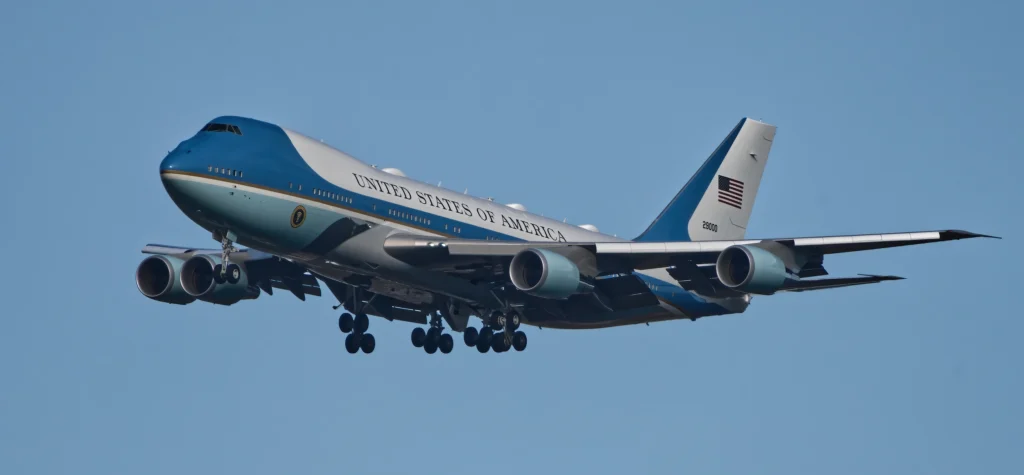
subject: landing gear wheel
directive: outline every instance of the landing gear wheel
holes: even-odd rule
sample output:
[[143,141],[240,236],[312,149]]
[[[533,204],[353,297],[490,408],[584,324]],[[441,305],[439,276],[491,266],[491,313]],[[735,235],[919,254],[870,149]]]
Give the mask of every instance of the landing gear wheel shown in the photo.
[[340,331],[344,333],[350,333],[354,328],[354,320],[352,315],[348,313],[343,313],[339,318],[339,323],[338,323]]
[[520,323],[520,319],[518,314],[512,313],[506,320],[506,324],[505,328],[510,331],[515,331],[519,329]]
[[492,328],[488,327],[483,327],[479,332],[477,339],[477,345],[482,344],[485,346],[490,346],[492,338],[494,337],[494,333]]
[[420,348],[424,346],[427,337],[426,332],[422,327],[417,327],[412,330],[411,339],[413,346]]
[[507,344],[506,339],[504,333],[493,335],[491,345],[493,351],[500,353],[507,351],[509,349],[509,345]]
[[368,354],[372,353],[375,348],[375,337],[371,334],[368,333],[363,335],[360,339],[360,348],[364,353]]
[[236,264],[229,264],[226,269],[226,278],[227,282],[231,284],[235,284],[239,282],[241,278],[242,274],[240,267]]
[[434,354],[438,349],[438,340],[436,339],[429,338],[429,334],[428,337],[423,346],[424,349],[427,354]]
[[359,312],[355,317],[354,322],[355,326],[354,327],[357,331],[361,333],[365,333],[368,328],[369,322],[368,318],[366,314]]
[[222,284],[226,283],[226,277],[223,272],[223,268],[221,264],[214,265],[213,273],[213,277],[214,281],[218,284]]
[[445,333],[440,336],[438,343],[438,347],[443,354],[447,354],[451,352],[454,346],[454,342],[453,338],[451,334]]
[[464,343],[468,346],[475,346],[479,336],[478,330],[474,327],[468,327],[463,331]]
[[359,333],[350,333],[345,340],[345,347],[347,351],[351,354],[358,352],[360,348],[361,339]]
[[512,344],[516,351],[520,352],[526,349],[527,343],[527,337],[525,333],[521,331],[517,331],[514,335],[512,340]]
[[478,337],[476,341],[476,347],[480,353],[486,353],[490,349],[491,345],[491,341],[493,337],[493,330],[489,327],[483,327],[480,331]]

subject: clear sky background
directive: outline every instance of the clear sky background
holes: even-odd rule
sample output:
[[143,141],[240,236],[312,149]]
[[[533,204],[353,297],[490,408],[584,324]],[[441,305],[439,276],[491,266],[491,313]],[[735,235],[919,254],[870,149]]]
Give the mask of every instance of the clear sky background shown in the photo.
[[[7,2],[0,11],[0,245],[0,474],[556,473],[847,474],[1019,474],[1024,472],[1024,313],[1021,308],[1021,255],[1022,51],[1020,2],[699,2],[209,2],[32,2]],[[301,302],[284,292],[229,307],[164,305],[142,297],[132,279],[146,242],[216,247],[210,236],[176,210],[159,183],[158,164],[168,150],[222,113],[257,117],[303,131],[374,165],[399,167],[411,176],[508,203],[631,238],[643,230],[742,116],[760,118],[780,127],[748,232],[754,238],[957,228],[1003,236],[1003,240],[972,240],[830,257],[824,262],[833,275],[880,273],[906,276],[908,280],[847,289],[757,298],[746,314],[595,331],[531,330],[527,352],[481,355],[459,343],[452,355],[427,355],[409,344],[410,324],[372,320],[378,350],[371,355],[345,353],[331,296]]]

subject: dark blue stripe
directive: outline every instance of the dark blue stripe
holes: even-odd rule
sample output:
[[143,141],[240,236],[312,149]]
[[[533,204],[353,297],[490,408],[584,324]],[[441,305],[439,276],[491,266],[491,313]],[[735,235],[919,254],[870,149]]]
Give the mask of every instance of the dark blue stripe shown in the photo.
[[645,283],[659,299],[663,300],[679,308],[690,316],[698,317],[733,313],[719,305],[708,301],[682,288],[677,283],[670,283],[638,272],[634,274]]

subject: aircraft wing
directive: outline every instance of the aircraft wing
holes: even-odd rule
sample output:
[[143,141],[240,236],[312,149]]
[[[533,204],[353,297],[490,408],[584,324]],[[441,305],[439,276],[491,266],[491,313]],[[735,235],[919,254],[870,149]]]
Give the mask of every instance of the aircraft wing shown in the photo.
[[[982,237],[995,237],[961,230],[940,230],[900,233],[759,239],[727,241],[652,242],[517,242],[450,239],[404,234],[393,235],[385,241],[385,250],[395,257],[414,265],[460,273],[496,276],[501,272],[494,268],[509,264],[509,260],[523,250],[541,248],[557,252],[573,260],[584,274],[595,276],[666,267],[679,282],[710,290],[718,284],[713,265],[723,251],[732,246],[743,245],[763,248],[782,258],[788,271],[801,278],[828,275],[822,265],[824,255]],[[877,282],[896,278],[888,276],[866,276],[838,279],[801,280],[801,284],[783,290],[801,291]]]

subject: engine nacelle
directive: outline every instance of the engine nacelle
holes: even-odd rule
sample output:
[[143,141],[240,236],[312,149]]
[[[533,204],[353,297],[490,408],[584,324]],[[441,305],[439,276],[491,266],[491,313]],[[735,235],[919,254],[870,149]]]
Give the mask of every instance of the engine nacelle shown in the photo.
[[530,248],[519,252],[513,258],[509,267],[510,278],[515,287],[521,291],[539,297],[553,299],[565,299],[575,294],[590,292],[594,286],[582,280],[578,267],[570,260],[560,254],[544,249]]
[[254,299],[258,297],[260,292],[258,288],[249,286],[246,272],[243,268],[238,282],[233,284],[228,282],[218,284],[214,279],[214,271],[216,266],[222,263],[219,256],[202,254],[196,255],[184,262],[181,269],[180,284],[187,294],[201,301],[224,305],[231,305],[243,299]]
[[183,260],[170,256],[154,255],[146,258],[140,263],[136,271],[136,280],[137,286],[141,293],[151,299],[166,303],[185,305],[194,302],[196,298],[188,294],[181,286],[179,277],[183,264]]
[[769,251],[757,247],[742,245],[733,245],[722,251],[719,256],[716,263],[716,270],[719,281],[725,286],[738,291],[756,294],[769,295],[781,288],[788,276],[786,268],[782,259]]

